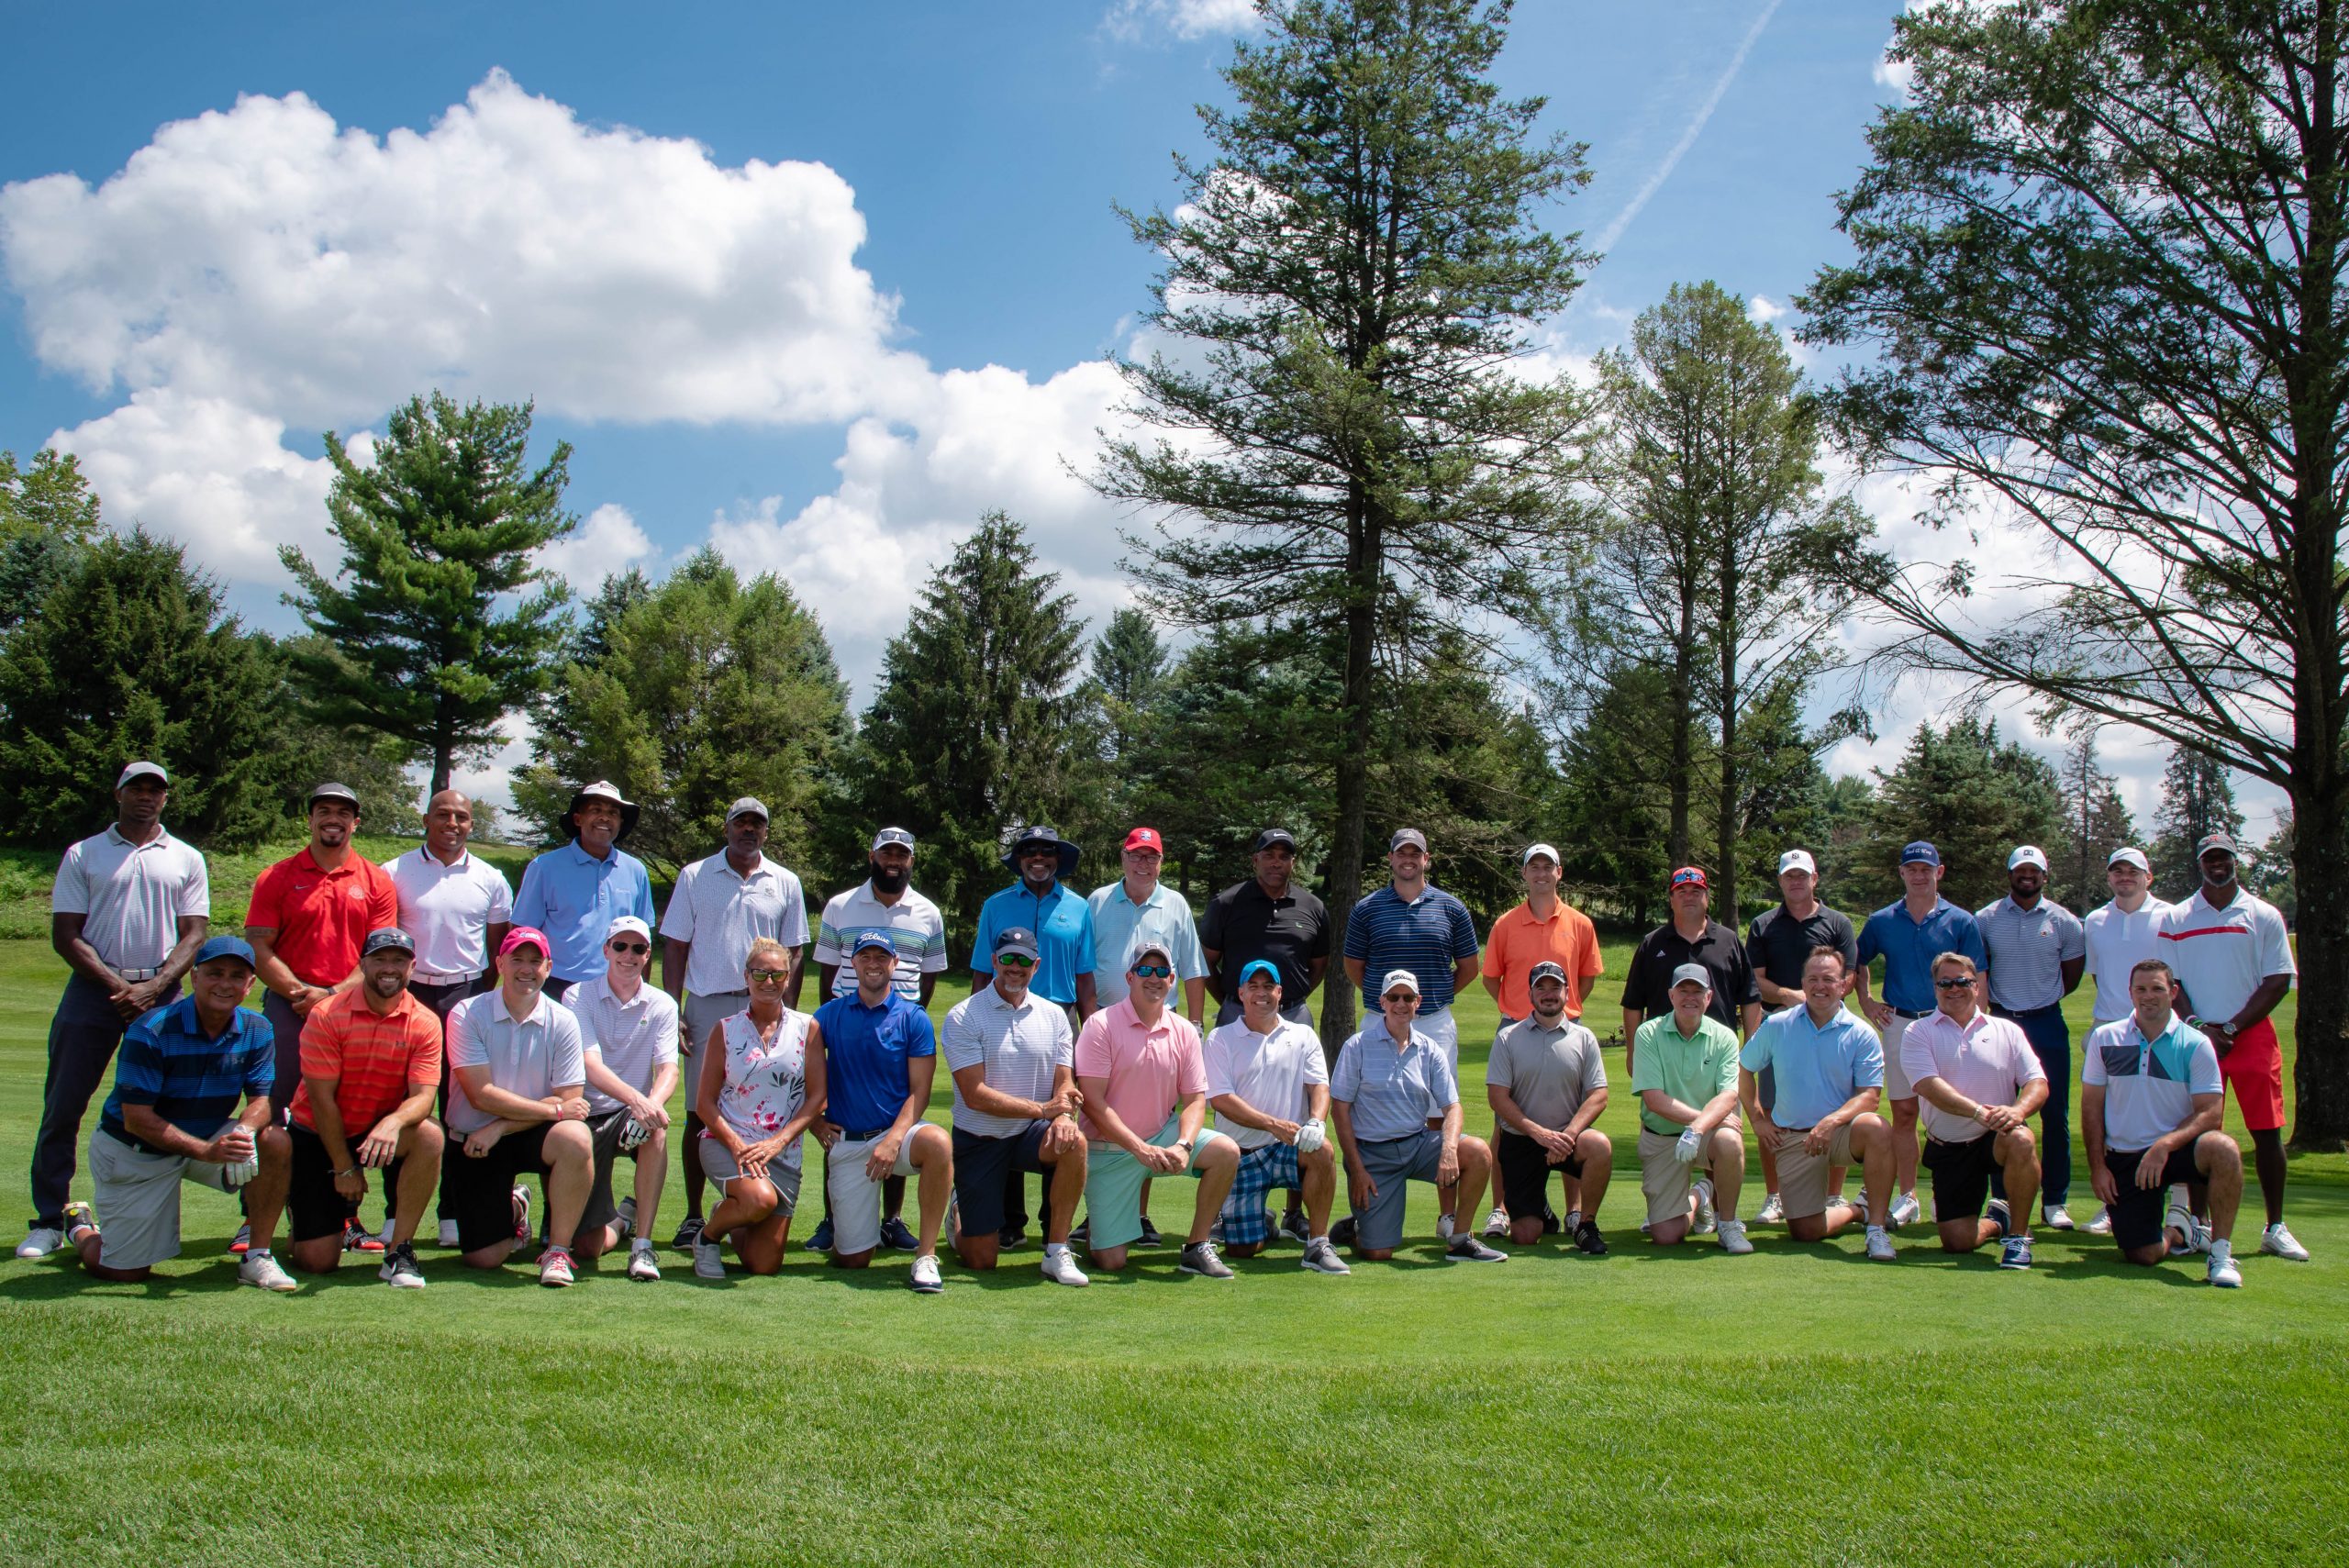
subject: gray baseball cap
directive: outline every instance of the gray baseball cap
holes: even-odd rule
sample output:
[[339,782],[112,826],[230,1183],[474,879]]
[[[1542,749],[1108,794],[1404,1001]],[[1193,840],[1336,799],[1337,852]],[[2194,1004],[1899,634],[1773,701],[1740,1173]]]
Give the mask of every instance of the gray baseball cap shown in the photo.
[[1711,973],[1702,964],[1691,962],[1675,967],[1672,976],[1672,985],[1675,987],[1681,984],[1693,983],[1702,985],[1709,991],[1713,984]]
[[128,762],[122,770],[117,779],[117,788],[120,789],[136,778],[150,776],[168,785],[170,781],[167,773],[161,765],[150,761],[140,760]]
[[745,796],[737,799],[729,807],[725,819],[729,825],[740,817],[755,815],[763,820],[771,820],[771,814],[763,803],[753,797]]
[[1389,852],[1407,846],[1416,847],[1424,852],[1429,849],[1424,832],[1415,828],[1405,828],[1397,830],[1390,839]]
[[393,950],[403,951],[413,957],[416,950],[415,940],[404,930],[396,928],[380,928],[370,932],[364,940],[362,957],[371,956],[380,951]]
[[916,849],[916,840],[909,831],[899,827],[885,827],[876,832],[870,845],[870,851],[877,852],[882,848],[892,845],[900,846],[911,852]]

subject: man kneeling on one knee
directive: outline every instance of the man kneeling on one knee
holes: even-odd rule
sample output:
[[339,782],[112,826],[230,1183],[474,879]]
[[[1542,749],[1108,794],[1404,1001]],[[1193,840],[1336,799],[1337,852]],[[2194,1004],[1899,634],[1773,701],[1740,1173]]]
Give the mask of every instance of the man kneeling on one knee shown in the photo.
[[1742,1256],[1753,1251],[1737,1214],[1745,1161],[1742,1127],[1738,1112],[1740,1043],[1731,1028],[1710,1016],[1711,975],[1703,965],[1692,962],[1676,968],[1669,992],[1673,1010],[1641,1025],[1634,1040],[1633,1088],[1641,1102],[1640,1157],[1650,1240],[1668,1246],[1713,1226],[1722,1250]]
[[[1822,1240],[1848,1226],[1861,1212],[1847,1203],[1829,1203],[1827,1170],[1860,1163],[1867,1202],[1866,1254],[1873,1261],[1891,1261],[1897,1256],[1888,1230],[1893,1165],[1892,1131],[1876,1113],[1884,1080],[1882,1048],[1876,1032],[1842,1007],[1846,962],[1840,949],[1826,945],[1814,950],[1802,969],[1804,1004],[1768,1018],[1742,1051],[1739,1087],[1742,1101],[1758,1137],[1773,1142],[1778,1159],[1782,1199],[1789,1234],[1798,1241]],[[1757,1073],[1775,1067],[1777,1094],[1774,1112],[1759,1105]]]
[[1309,1231],[1300,1266],[1314,1273],[1350,1274],[1327,1234],[1335,1186],[1334,1145],[1325,1137],[1330,1101],[1327,1070],[1318,1035],[1308,1027],[1282,1017],[1278,970],[1267,960],[1253,960],[1243,967],[1238,991],[1242,1016],[1217,1029],[1205,1044],[1207,1091],[1219,1126],[1241,1149],[1238,1172],[1221,1214],[1226,1250],[1235,1258],[1260,1254],[1275,1232],[1266,1197],[1273,1189],[1302,1190]]
[[1506,1025],[1496,1037],[1486,1073],[1486,1095],[1498,1129],[1493,1151],[1514,1242],[1535,1245],[1550,1226],[1546,1189],[1553,1172],[1561,1177],[1562,1197],[1579,1182],[1582,1215],[1571,1239],[1583,1253],[1601,1257],[1609,1251],[1597,1221],[1612,1171],[1612,1143],[1594,1124],[1609,1104],[1609,1093],[1599,1044],[1590,1029],[1565,1016],[1567,987],[1564,966],[1545,959],[1529,971],[1527,1017]]
[[[2039,1191],[2041,1162],[2029,1119],[2049,1097],[2049,1081],[2036,1053],[2019,1024],[1990,1016],[1981,1004],[1978,970],[1970,956],[1944,951],[1932,964],[1938,1010],[1911,1023],[1901,1037],[1902,1068],[1922,1101],[1927,1139],[1921,1161],[1932,1173],[1934,1218],[1944,1251],[1966,1253],[1996,1240],[2002,1244],[2000,1267],[2018,1271],[2031,1267],[2030,1195]],[[1992,1198],[1982,1214],[1994,1170],[2003,1175],[2006,1194],[2022,1194],[2021,1215],[2011,1215],[2006,1198]]]

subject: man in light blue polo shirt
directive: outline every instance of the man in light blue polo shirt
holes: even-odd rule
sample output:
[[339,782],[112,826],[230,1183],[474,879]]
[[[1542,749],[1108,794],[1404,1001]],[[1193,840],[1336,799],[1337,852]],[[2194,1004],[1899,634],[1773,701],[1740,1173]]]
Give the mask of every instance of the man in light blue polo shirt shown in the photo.
[[[1019,829],[1003,857],[1003,863],[1019,875],[1018,883],[989,896],[982,905],[973,942],[973,995],[992,982],[992,956],[1002,933],[1016,929],[1032,931],[1039,956],[1028,994],[1063,1008],[1074,1031],[1100,1006],[1096,992],[1097,955],[1089,902],[1064,884],[1079,864],[1080,847],[1060,838],[1053,827],[1039,824]],[[1015,1168],[1006,1172],[1005,1218],[998,1235],[999,1249],[1009,1250],[1020,1245],[1029,1216],[1023,1174]],[[1145,1231],[1145,1244],[1156,1245],[1155,1231]]]
[[[2047,1077],[2050,1093],[2041,1111],[2042,1195],[2043,1222],[2054,1231],[2075,1229],[2066,1207],[2071,1172],[2070,1125],[2071,1040],[2062,1010],[2063,1000],[2079,985],[2086,965],[2086,928],[2078,917],[2043,895],[2049,870],[2045,853],[2036,846],[2023,845],[2013,850],[2007,863],[2010,894],[1976,912],[1976,920],[1991,965],[1988,990],[1981,999],[1994,1017],[2014,1021],[2022,1030]],[[2001,1173],[1994,1173],[1993,1198],[2019,1197],[2028,1219],[2029,1195],[2007,1195]]]
[[1183,992],[1183,1012],[1204,1031],[1207,964],[1191,908],[1183,895],[1161,882],[1163,848],[1160,833],[1151,827],[1135,827],[1121,845],[1123,877],[1094,891],[1088,898],[1096,957],[1094,974],[1097,1005],[1105,1008],[1125,999],[1129,987],[1121,968],[1125,955],[1136,938],[1165,942],[1173,959]]
[[527,866],[513,904],[512,925],[542,930],[551,945],[551,973],[542,994],[556,1000],[572,986],[606,973],[603,944],[615,918],[632,915],[651,929],[656,919],[648,872],[641,862],[618,848],[638,819],[639,810],[610,782],[599,780],[583,786],[573,797],[563,826],[571,842],[537,857]]
[[[1855,997],[1864,1014],[1880,1030],[1885,1096],[1889,1099],[1895,1178],[1898,1188],[1889,1222],[1894,1228],[1914,1221],[1922,1211],[1915,1195],[1920,1150],[1918,1127],[1920,1108],[1915,1090],[1898,1066],[1900,1038],[1909,1023],[1931,1015],[1937,1007],[1932,972],[1935,957],[1951,951],[1968,956],[1985,972],[1991,968],[1976,917],[1941,896],[1938,888],[1945,870],[1934,844],[1919,840],[1904,846],[1899,864],[1904,897],[1870,915],[1859,936]],[[1870,997],[1868,966],[1878,955],[1886,960],[1883,998]]]
[[[1739,1094],[1757,1137],[1776,1151],[1786,1222],[1793,1240],[1821,1240],[1848,1226],[1858,1211],[1829,1192],[1828,1170],[1860,1162],[1867,1198],[1866,1251],[1870,1260],[1889,1261],[1896,1256],[1887,1226],[1892,1165],[1891,1135],[1876,1110],[1885,1076],[1883,1053],[1875,1032],[1842,1006],[1847,978],[1842,953],[1833,948],[1820,948],[1806,962],[1802,974],[1804,1006],[1772,1015],[1745,1044],[1740,1057]],[[1758,1074],[1767,1067],[1775,1072],[1776,1105],[1766,1111],[1760,1103]]]

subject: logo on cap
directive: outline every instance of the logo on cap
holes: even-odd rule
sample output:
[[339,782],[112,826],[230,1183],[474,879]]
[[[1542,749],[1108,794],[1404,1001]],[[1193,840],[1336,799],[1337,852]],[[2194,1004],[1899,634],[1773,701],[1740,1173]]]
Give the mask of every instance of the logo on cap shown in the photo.
[[2196,847],[2197,859],[2214,851],[2223,851],[2232,856],[2238,853],[2236,842],[2229,833],[2222,831],[2214,831],[2199,840]]
[[1284,846],[1295,851],[1296,840],[1287,830],[1276,828],[1262,829],[1254,840],[1252,852],[1260,852],[1277,846]]
[[1416,996],[1421,994],[1416,973],[1407,969],[1396,969],[1386,973],[1379,993],[1383,997],[1398,989],[1407,990]]
[[871,929],[859,934],[850,950],[852,958],[868,950],[885,951],[895,956],[897,951],[892,938],[885,931]]
[[510,929],[500,944],[497,956],[503,958],[523,947],[534,947],[544,956],[551,956],[551,943],[543,931],[529,926],[518,926]]
[[1529,988],[1545,979],[1554,979],[1563,984],[1566,981],[1566,975],[1562,966],[1555,962],[1544,961],[1534,965],[1528,976]]
[[1026,928],[1013,927],[1006,929],[996,936],[991,951],[995,956],[1011,953],[1026,956],[1033,961],[1041,956],[1034,933]]
[[621,915],[613,918],[608,927],[605,940],[608,942],[612,938],[626,934],[633,934],[645,938],[649,942],[651,933],[650,928],[644,920],[632,915]]
[[1675,890],[1683,886],[1693,885],[1703,889],[1709,885],[1705,873],[1701,868],[1690,866],[1680,868],[1673,873],[1670,879],[1670,887]]
[[1423,832],[1416,828],[1405,828],[1397,830],[1390,839],[1389,853],[1407,846],[1418,848],[1424,852],[1428,848],[1427,840]]
[[914,837],[906,829],[896,827],[885,827],[876,833],[870,846],[871,851],[877,851],[887,845],[899,845],[911,852],[916,847]]
[[415,941],[406,931],[395,928],[382,928],[371,931],[365,939],[362,948],[362,958],[388,950],[403,951],[412,957],[415,951]]
[[1913,863],[1923,864],[1938,867],[1943,863],[1936,848],[1931,841],[1916,840],[1904,845],[1899,862],[1903,866]]
[[1783,875],[1791,871],[1800,871],[1816,874],[1817,868],[1812,857],[1806,850],[1795,849],[1785,851],[1780,858],[1777,870],[1779,874]]
[[2044,872],[2049,869],[2046,856],[2038,847],[2031,845],[2018,846],[2010,854],[2007,865],[2009,870],[2012,871],[2023,865],[2032,865]]
[[1121,848],[1128,851],[1145,849],[1163,854],[1163,848],[1160,834],[1155,828],[1144,826],[1135,828],[1126,836]]

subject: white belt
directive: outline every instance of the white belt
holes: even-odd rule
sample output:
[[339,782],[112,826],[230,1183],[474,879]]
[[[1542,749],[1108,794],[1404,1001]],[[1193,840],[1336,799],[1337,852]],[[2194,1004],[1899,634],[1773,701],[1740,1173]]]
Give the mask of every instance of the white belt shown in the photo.
[[152,979],[161,973],[161,967],[133,969],[118,968],[114,971],[124,980],[135,983]]
[[478,973],[442,974],[429,972],[416,971],[411,973],[411,984],[441,986],[470,983],[478,978]]

